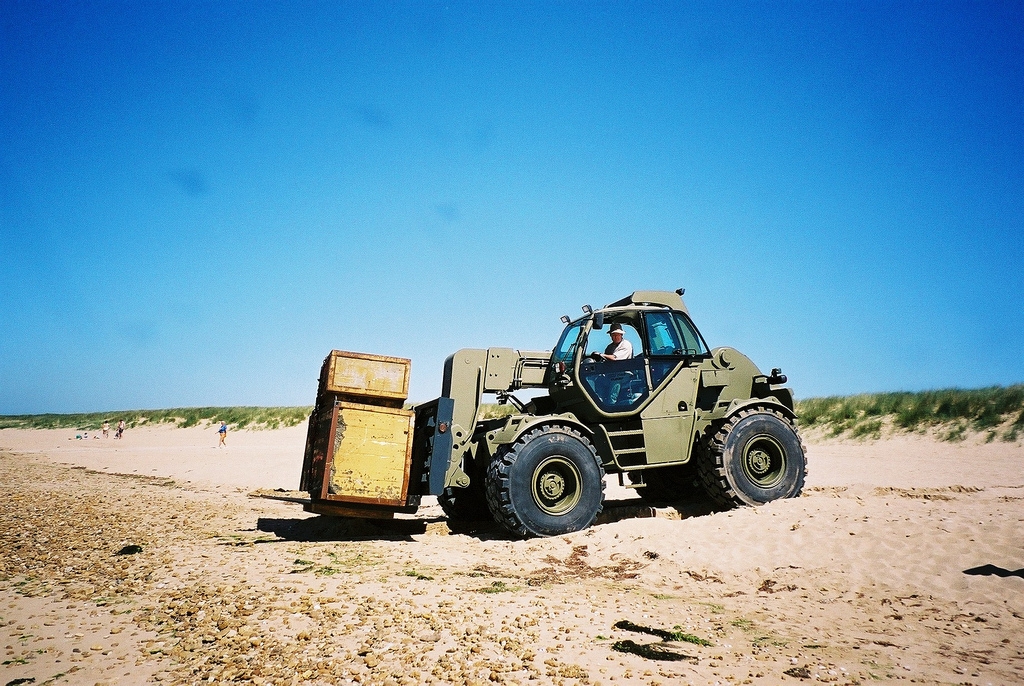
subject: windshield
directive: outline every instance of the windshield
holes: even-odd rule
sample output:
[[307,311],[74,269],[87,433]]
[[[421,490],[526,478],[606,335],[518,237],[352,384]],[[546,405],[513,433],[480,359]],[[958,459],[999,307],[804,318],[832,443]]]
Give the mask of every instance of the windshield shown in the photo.
[[566,368],[572,367],[572,359],[575,355],[575,350],[580,343],[580,332],[587,320],[585,318],[568,325],[562,333],[562,337],[558,339],[558,343],[555,347],[551,354],[551,369],[556,371],[559,362],[563,362]]

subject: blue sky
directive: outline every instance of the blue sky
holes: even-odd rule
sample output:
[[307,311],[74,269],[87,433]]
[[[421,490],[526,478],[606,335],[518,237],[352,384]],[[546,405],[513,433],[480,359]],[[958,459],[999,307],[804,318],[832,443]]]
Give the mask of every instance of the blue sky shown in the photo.
[[551,348],[561,330],[560,315],[611,302],[636,289],[686,287],[690,311],[709,343],[742,349],[764,369],[781,365],[798,397],[1024,382],[1024,11],[1019,3],[468,3],[0,2],[0,414],[208,405],[310,405],[321,360],[333,348],[411,357],[413,401],[438,395],[443,358],[461,347]]

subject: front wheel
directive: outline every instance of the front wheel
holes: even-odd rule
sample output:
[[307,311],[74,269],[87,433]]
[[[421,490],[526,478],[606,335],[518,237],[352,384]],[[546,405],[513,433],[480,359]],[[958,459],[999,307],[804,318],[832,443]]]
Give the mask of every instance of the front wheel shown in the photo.
[[794,426],[786,417],[768,408],[760,407],[741,411],[727,420],[704,444],[699,460],[699,472],[701,481],[709,496],[720,505],[728,507],[739,505],[757,505],[783,498],[797,497],[803,489],[806,467],[806,459],[803,446]]
[[474,482],[467,488],[448,488],[438,496],[438,502],[448,519],[457,522],[467,522],[487,520],[490,515],[487,505],[483,485]]
[[602,509],[604,490],[604,472],[593,445],[576,429],[555,425],[545,425],[531,431],[498,452],[488,469],[486,482],[487,502],[493,518],[512,534],[519,536],[552,536],[585,529],[593,523]]

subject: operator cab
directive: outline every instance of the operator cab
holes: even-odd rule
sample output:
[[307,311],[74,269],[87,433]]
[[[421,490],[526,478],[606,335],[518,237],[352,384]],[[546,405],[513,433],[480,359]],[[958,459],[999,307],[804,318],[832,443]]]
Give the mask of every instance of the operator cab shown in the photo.
[[[618,415],[636,413],[681,366],[708,355],[708,348],[687,314],[664,307],[634,306],[627,308],[608,307],[568,323],[552,354],[547,380],[549,387],[560,385],[568,388],[566,382],[579,381],[573,387],[581,388],[589,402],[602,415]],[[602,357],[610,341],[608,331],[611,324],[621,324],[625,340],[631,343],[634,355],[629,359],[609,360]]]

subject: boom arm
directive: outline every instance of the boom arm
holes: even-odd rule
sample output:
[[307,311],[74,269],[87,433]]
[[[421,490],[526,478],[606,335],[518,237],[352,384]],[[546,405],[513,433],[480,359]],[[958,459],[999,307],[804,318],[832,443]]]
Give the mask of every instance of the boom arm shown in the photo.
[[462,460],[475,446],[472,441],[481,400],[484,393],[511,392],[524,388],[542,388],[546,369],[550,359],[551,351],[520,351],[508,348],[489,348],[485,349],[462,349],[448,357],[445,361],[441,395],[454,401],[452,420],[452,450],[448,465],[445,481],[446,486],[468,486],[469,478],[461,470]]

